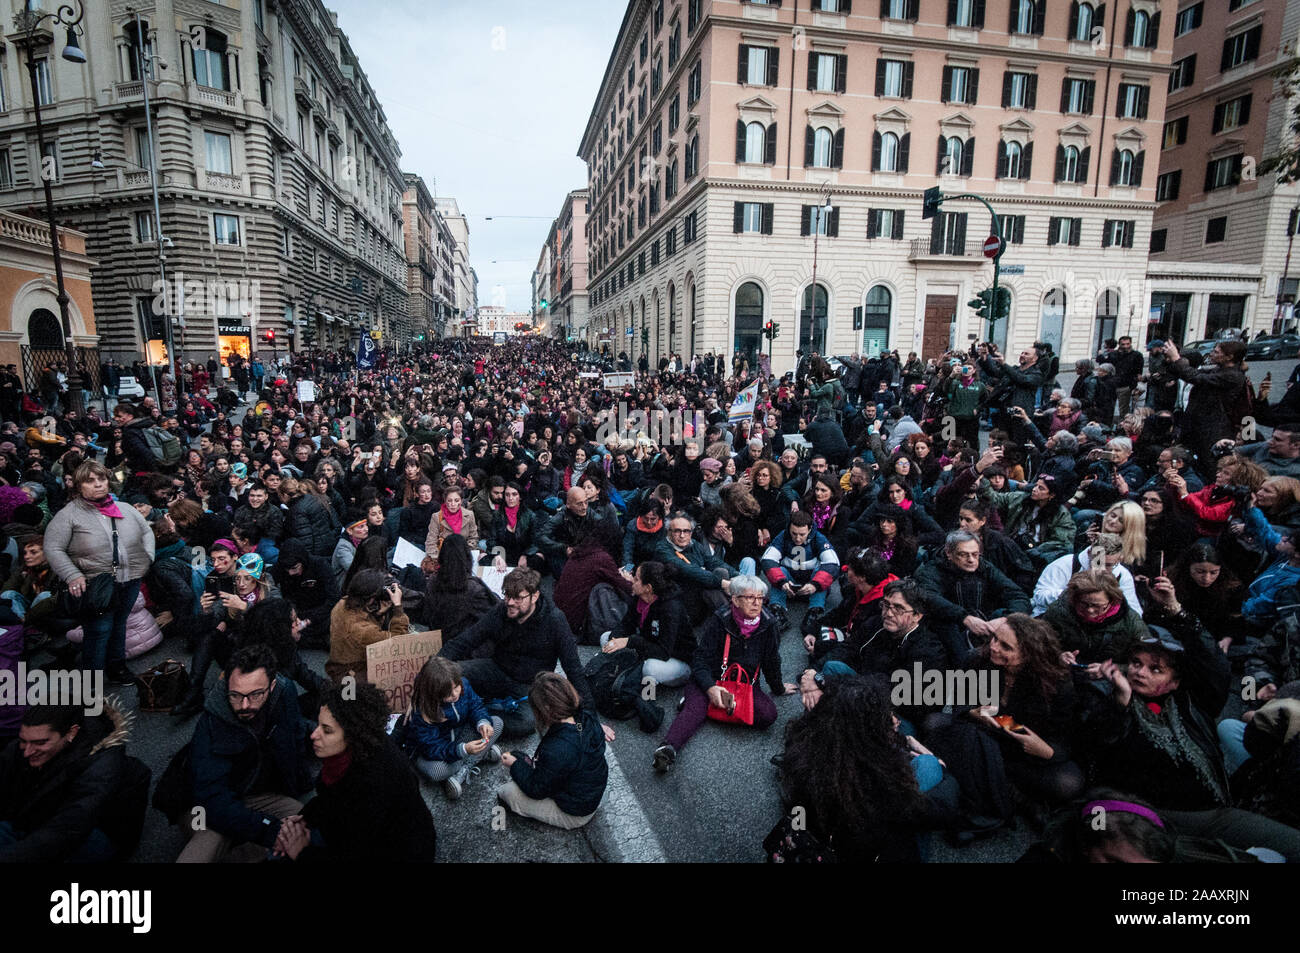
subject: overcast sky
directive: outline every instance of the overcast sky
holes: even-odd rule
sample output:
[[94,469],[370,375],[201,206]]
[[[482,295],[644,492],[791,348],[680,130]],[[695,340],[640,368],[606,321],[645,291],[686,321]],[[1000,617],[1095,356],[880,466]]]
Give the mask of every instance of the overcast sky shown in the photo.
[[531,304],[530,281],[541,247],[568,191],[586,186],[586,169],[575,155],[626,7],[622,0],[406,0],[325,0],[339,15],[339,21],[374,89],[401,150],[403,170],[421,175],[435,194],[454,196],[469,220],[471,262],[479,277],[479,302],[526,312]]

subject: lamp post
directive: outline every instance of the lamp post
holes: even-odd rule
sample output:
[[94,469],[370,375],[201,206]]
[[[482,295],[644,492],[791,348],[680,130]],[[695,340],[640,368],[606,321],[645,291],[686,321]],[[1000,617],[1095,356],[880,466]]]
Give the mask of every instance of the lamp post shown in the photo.
[[72,63],[85,64],[86,56],[77,43],[76,28],[84,16],[84,10],[79,0],[59,6],[56,11],[49,13],[36,9],[25,9],[14,16],[15,28],[24,34],[27,58],[27,66],[32,94],[42,182],[47,217],[50,229],[51,247],[56,276],[57,294],[68,366],[68,406],[80,415],[84,409],[76,348],[73,341],[68,307],[69,297],[65,288],[60,243],[51,183],[54,171],[45,167],[45,137],[41,111],[41,97],[34,49],[38,32],[47,20],[51,33],[50,44],[53,48],[53,30],[61,26],[68,28],[62,58]]
[[826,188],[825,200],[822,206],[815,206],[813,214],[814,253],[812,271],[812,283],[810,289],[811,301],[810,338],[810,349],[817,350],[811,346],[814,342],[816,331],[816,299],[818,242],[822,224],[828,221],[832,211],[830,188],[828,184]]

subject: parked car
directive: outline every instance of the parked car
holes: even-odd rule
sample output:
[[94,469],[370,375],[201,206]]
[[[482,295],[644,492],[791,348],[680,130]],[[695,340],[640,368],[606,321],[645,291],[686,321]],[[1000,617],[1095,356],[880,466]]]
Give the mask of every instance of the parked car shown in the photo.
[[1207,357],[1213,350],[1216,345],[1221,342],[1215,339],[1202,339],[1184,343],[1179,349],[1180,353],[1185,354],[1194,352],[1198,353],[1203,357]]
[[1292,333],[1262,336],[1253,341],[1247,346],[1246,357],[1251,360],[1274,360],[1294,358],[1300,350],[1300,334]]
[[134,375],[123,375],[120,379],[118,391],[120,397],[125,398],[131,397],[138,398],[143,398],[146,392]]

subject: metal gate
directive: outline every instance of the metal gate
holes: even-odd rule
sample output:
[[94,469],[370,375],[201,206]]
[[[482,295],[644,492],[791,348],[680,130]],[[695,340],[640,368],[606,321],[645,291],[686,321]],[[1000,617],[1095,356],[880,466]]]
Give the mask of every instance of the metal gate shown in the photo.
[[[21,348],[22,360],[22,372],[25,389],[29,392],[38,393],[40,377],[46,366],[51,364],[66,363],[67,357],[65,348],[38,348],[23,344]],[[97,348],[85,347],[76,348],[78,364],[86,380],[83,388],[93,395],[101,394],[101,378],[99,352]]]

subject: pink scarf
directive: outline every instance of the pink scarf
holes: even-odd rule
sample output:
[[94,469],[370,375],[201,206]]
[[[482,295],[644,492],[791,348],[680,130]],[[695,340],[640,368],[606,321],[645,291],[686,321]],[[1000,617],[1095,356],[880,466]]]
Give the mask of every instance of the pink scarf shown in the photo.
[[451,530],[455,534],[460,535],[462,530],[464,511],[459,509],[455,514],[450,514],[444,505],[441,509],[441,516],[443,521]]
[[639,617],[639,626],[644,626],[651,604],[639,598],[636,601],[635,607]]
[[100,514],[110,518],[122,518],[123,514],[118,507],[116,501],[110,493],[100,502],[88,501],[96,510]]
[[761,620],[761,615],[752,620],[746,619],[741,611],[733,605],[731,610],[733,619],[736,623],[742,636],[746,638],[750,637],[757,628]]

